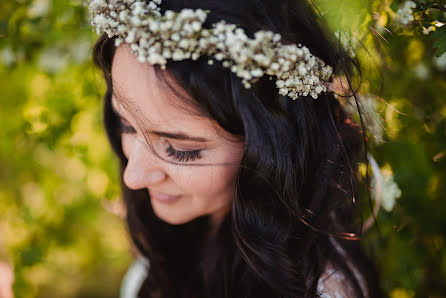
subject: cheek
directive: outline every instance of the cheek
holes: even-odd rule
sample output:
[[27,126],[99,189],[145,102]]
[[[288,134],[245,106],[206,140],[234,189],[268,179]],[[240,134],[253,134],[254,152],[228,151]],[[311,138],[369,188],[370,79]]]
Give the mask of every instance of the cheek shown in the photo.
[[213,165],[198,167],[186,167],[180,170],[171,172],[171,177],[182,190],[193,198],[195,204],[197,204],[207,208],[209,204],[221,205],[226,203],[232,199],[235,184],[240,165],[240,161],[243,153],[242,151],[237,151],[236,154],[228,154],[225,161],[230,164],[220,165]]
[[188,188],[189,192],[194,193],[198,195],[206,195],[212,196],[219,192],[223,191],[229,187],[233,186],[238,170],[238,166],[206,166],[204,167],[196,168],[195,171],[189,169],[188,173],[183,173],[183,174],[179,181],[180,184]]
[[230,205],[233,199],[234,190],[238,167],[226,166],[211,166],[206,169],[201,169],[194,175],[190,175],[186,182],[189,187],[188,190],[191,196],[191,205],[199,215],[207,214],[212,214]]

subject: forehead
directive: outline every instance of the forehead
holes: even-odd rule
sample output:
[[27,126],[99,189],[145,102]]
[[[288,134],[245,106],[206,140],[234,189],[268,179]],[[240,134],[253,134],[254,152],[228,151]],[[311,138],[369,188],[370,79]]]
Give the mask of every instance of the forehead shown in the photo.
[[215,123],[210,119],[199,116],[199,112],[184,102],[185,98],[191,100],[189,95],[173,81],[169,81],[175,88],[175,92],[158,77],[153,66],[147,63],[140,63],[132,53],[127,45],[121,45],[116,51],[112,66],[112,73],[114,93],[112,103],[116,110],[117,110],[127,118],[135,114],[140,118],[144,119],[150,122],[150,126],[155,130],[160,129],[183,130],[209,134],[210,127],[213,131]]

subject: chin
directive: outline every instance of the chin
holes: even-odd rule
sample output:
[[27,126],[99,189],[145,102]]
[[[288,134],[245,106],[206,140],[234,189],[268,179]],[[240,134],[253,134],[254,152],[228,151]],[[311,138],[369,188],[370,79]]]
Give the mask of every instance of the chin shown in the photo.
[[179,225],[187,223],[193,220],[199,216],[188,216],[183,212],[178,212],[177,208],[173,206],[160,206],[159,203],[154,202],[153,203],[151,199],[152,207],[152,208],[156,216],[167,223],[173,225]]
[[173,217],[165,216],[167,217],[160,216],[157,214],[156,214],[158,217],[159,218],[165,222],[171,225],[180,225],[188,223],[189,222],[193,220],[191,219],[177,218]]

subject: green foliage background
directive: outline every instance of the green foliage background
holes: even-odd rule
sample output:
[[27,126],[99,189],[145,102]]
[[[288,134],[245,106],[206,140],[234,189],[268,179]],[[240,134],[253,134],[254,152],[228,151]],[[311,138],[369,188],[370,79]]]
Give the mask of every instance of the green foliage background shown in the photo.
[[[104,88],[101,75],[91,64],[91,48],[97,36],[91,31],[86,7],[81,0],[9,0],[0,3],[0,260],[13,263],[15,277],[14,290],[16,297],[117,297],[123,274],[131,262],[130,247],[122,217],[116,161],[111,153],[102,128],[101,99]],[[385,292],[392,297],[444,297],[446,293],[446,254],[445,238],[446,220],[446,81],[446,26],[441,26],[446,20],[443,1],[416,1],[415,18],[408,26],[399,23],[397,11],[404,1],[394,0],[319,0],[315,3],[332,29],[348,36],[361,64],[363,81],[360,93],[378,95],[375,99],[384,130],[383,142],[371,142],[371,152],[383,168],[391,169],[402,194],[391,212],[381,210],[378,215],[380,235],[375,227],[367,232],[367,245],[376,258]],[[431,32],[423,34],[431,26]]]
[[100,73],[95,70],[91,61],[91,48],[96,36],[91,30],[86,11],[81,1],[1,1],[0,6],[0,38],[2,63],[0,67],[1,96],[0,121],[0,200],[1,258],[13,262],[15,277],[14,290],[17,297],[116,297],[122,277],[131,260],[125,226],[120,218],[119,187],[116,162],[110,151],[102,126],[101,99],[104,86]]

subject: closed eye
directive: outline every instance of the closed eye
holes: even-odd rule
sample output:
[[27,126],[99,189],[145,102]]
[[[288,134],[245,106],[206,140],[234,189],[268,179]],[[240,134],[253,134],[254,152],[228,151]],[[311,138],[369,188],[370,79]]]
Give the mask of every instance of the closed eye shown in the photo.
[[[183,162],[187,162],[194,161],[194,160],[202,158],[201,151],[201,150],[182,151],[180,150],[175,149],[170,143],[168,147],[166,150],[167,155],[178,161]],[[120,122],[120,129],[122,134],[133,134],[137,133],[136,129],[133,127],[124,123],[121,119]]]
[[166,152],[168,156],[172,156],[175,160],[182,162],[187,162],[202,158],[201,151],[202,150],[185,151],[181,151],[177,150],[174,148],[169,143],[168,149],[167,147]]

